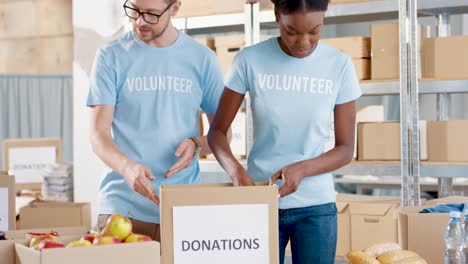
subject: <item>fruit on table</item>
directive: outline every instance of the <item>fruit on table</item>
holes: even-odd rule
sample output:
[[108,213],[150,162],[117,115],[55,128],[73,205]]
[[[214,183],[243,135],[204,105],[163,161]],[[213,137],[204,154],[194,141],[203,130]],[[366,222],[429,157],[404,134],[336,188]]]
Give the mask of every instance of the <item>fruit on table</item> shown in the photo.
[[378,257],[383,254],[387,252],[397,250],[401,250],[401,246],[395,243],[379,243],[381,244],[377,244],[363,250],[363,252],[372,257]]
[[61,248],[65,247],[64,244],[54,241],[48,240],[44,240],[40,242],[36,249],[40,251],[44,249],[57,248]]
[[129,218],[121,215],[119,214],[114,214],[109,217],[109,218],[104,229],[103,228],[102,235],[105,236],[114,236],[120,239],[121,240],[123,240],[132,233],[132,224]]
[[50,235],[55,236],[59,236],[59,233],[55,231],[52,230],[51,232],[47,233],[28,232],[25,236],[26,240],[27,238],[28,240],[34,238],[32,237],[41,236]]
[[93,245],[100,245],[113,244],[117,244],[122,243],[120,239],[116,237],[112,236],[97,236],[94,240]]
[[88,246],[92,246],[92,243],[90,241],[86,240],[80,240],[76,241],[73,241],[67,244],[66,246],[67,248],[70,247],[79,247]]
[[412,257],[420,257],[415,253],[410,251],[404,250],[393,250],[395,251],[390,251],[385,253],[378,257],[379,262],[382,264],[392,264],[395,262]]
[[93,233],[91,234],[87,234],[83,236],[82,236],[80,240],[84,240],[88,241],[92,244],[93,243],[95,238],[100,234],[97,233]]
[[378,261],[374,258],[368,255],[361,251],[355,251],[348,253],[346,256],[346,260],[351,264],[379,264],[379,261]]
[[35,236],[31,238],[29,245],[29,247],[34,248],[39,245],[42,241],[47,240],[52,241],[56,241],[56,236],[52,235],[42,235],[40,236]]
[[139,234],[135,234],[131,233],[124,241],[124,243],[130,243],[139,242],[152,241],[152,238],[148,236]]

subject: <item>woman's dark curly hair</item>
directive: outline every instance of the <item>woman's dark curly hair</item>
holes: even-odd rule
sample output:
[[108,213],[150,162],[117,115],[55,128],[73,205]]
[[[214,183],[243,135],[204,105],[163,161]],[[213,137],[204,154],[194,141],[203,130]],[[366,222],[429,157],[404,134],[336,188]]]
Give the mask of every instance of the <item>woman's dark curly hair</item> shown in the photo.
[[328,8],[328,4],[329,0],[271,0],[277,10],[282,14],[290,14],[297,11],[307,11],[305,12],[314,11],[326,11]]

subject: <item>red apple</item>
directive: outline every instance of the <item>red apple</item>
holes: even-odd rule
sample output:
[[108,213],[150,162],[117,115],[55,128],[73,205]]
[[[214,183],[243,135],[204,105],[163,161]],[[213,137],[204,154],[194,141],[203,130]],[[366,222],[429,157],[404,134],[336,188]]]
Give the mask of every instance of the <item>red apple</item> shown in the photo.
[[130,243],[139,242],[152,241],[152,238],[148,236],[139,234],[130,234],[124,241],[124,243]]
[[113,236],[97,236],[94,240],[93,245],[99,245],[114,244],[118,244],[123,242],[118,238]]
[[40,243],[45,240],[56,241],[56,236],[50,235],[43,235],[39,236],[35,236],[30,240],[29,247],[34,248],[40,244],[38,243]]
[[95,238],[99,235],[98,233],[95,233],[91,234],[87,234],[80,238],[82,239],[79,240],[86,240],[90,242],[91,244],[93,243]]
[[79,247],[88,246],[92,246],[92,243],[87,240],[79,240],[77,241],[73,241],[67,244],[66,246],[67,248],[70,247]]
[[65,247],[64,244],[59,243],[55,241],[48,240],[44,240],[40,242],[36,249],[40,251],[44,249],[55,248],[63,248]]
[[123,216],[119,214],[114,214],[109,217],[109,218],[104,229],[103,228],[102,234],[105,236],[113,236],[118,238],[121,240],[123,240],[132,233],[132,223],[128,217]]

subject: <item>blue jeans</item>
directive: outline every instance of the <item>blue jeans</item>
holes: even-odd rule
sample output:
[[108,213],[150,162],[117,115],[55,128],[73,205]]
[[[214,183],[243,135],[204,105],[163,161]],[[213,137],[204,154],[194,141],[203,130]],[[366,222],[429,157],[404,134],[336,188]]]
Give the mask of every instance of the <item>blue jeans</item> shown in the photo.
[[280,263],[284,264],[285,253],[285,249],[289,240],[291,241],[292,260],[294,264],[331,264],[335,263],[335,259],[337,238],[337,211],[335,202],[322,205],[290,209],[279,209],[279,245]]

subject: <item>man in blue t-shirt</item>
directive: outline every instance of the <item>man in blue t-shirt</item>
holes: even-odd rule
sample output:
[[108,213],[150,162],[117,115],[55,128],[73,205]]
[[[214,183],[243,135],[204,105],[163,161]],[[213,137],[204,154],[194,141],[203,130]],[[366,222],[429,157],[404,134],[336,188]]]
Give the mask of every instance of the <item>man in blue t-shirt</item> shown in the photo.
[[91,143],[94,151],[110,169],[99,186],[99,212],[98,227],[102,229],[111,214],[118,213],[130,217],[134,227],[132,231],[150,236],[154,239],[160,241],[159,186],[163,184],[191,184],[200,182],[199,173],[198,154],[206,154],[210,151],[205,137],[199,137],[198,112],[200,108],[207,114],[210,121],[217,108],[223,87],[223,76],[214,53],[175,28],[170,20],[179,10],[181,3],[175,0],[127,0],[124,5],[125,12],[133,24],[133,30],[122,37],[106,45],[98,50],[91,76],[91,81],[87,104],[91,110]]

